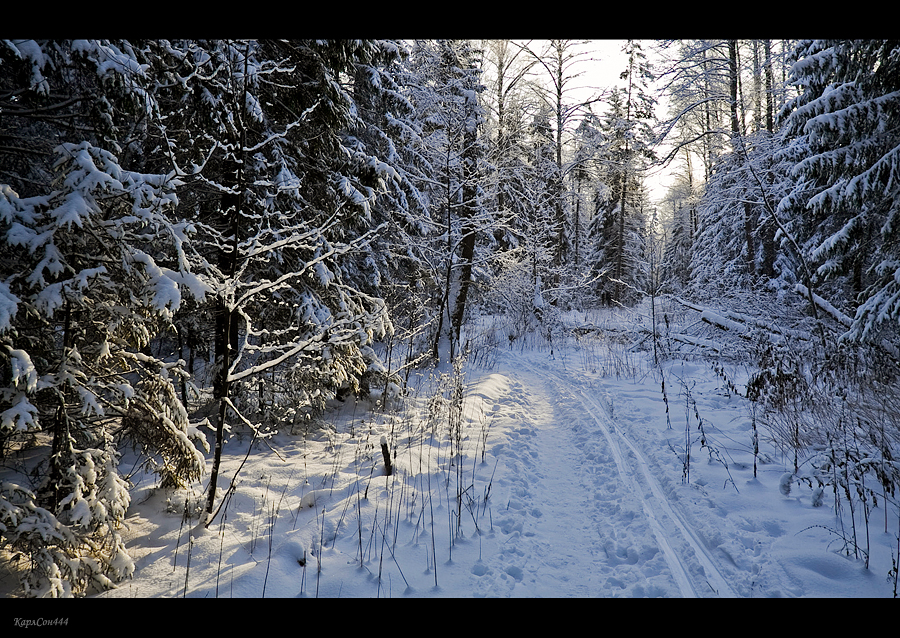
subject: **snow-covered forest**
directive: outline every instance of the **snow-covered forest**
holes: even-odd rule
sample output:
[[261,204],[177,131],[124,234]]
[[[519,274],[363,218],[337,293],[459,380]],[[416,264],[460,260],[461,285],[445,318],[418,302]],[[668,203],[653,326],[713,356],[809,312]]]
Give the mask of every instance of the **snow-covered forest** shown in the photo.
[[[588,87],[585,78],[599,61],[587,40],[2,40],[0,48],[0,592],[9,597],[582,596],[897,596],[900,565],[900,67],[900,40],[622,40],[615,84]],[[670,177],[664,193],[652,192],[649,179],[664,170]]]

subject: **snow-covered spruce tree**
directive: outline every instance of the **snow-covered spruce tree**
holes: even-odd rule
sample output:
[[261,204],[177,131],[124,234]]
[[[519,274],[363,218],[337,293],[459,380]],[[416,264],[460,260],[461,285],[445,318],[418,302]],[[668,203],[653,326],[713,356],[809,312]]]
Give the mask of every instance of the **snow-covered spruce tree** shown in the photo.
[[387,163],[396,173],[396,179],[384,180],[383,187],[375,191],[370,207],[372,223],[380,229],[364,247],[349,255],[355,267],[345,269],[346,275],[361,291],[385,299],[395,331],[386,337],[388,373],[400,372],[391,356],[402,345],[404,354],[399,365],[408,367],[430,354],[431,344],[427,337],[434,312],[430,307],[431,300],[438,297],[438,283],[429,264],[429,242],[435,231],[426,196],[419,189],[429,176],[421,125],[407,87],[418,85],[421,80],[409,69],[409,52],[405,43],[390,41],[374,41],[367,55],[356,59],[351,92],[358,118],[347,134],[347,143],[363,156],[369,154],[373,161]]
[[633,42],[624,49],[629,56],[628,68],[621,74],[626,86],[614,88],[609,98],[609,111],[603,119],[602,132],[606,141],[598,160],[606,167],[605,178],[607,188],[597,191],[604,199],[595,201],[596,208],[589,232],[593,243],[590,259],[593,272],[597,278],[596,291],[604,303],[632,304],[637,300],[636,291],[641,288],[636,279],[639,275],[638,265],[642,260],[641,248],[645,219],[645,194],[642,185],[643,171],[654,156],[651,148],[653,135],[650,125],[653,119],[652,101],[647,92],[647,83],[653,76],[639,48]]
[[791,83],[801,87],[801,93],[786,105],[784,134],[790,143],[784,155],[794,163],[793,174],[797,184],[778,206],[778,212],[795,225],[798,238],[816,269],[816,276],[830,283],[835,304],[854,318],[846,336],[853,339],[873,340],[884,330],[895,336],[900,315],[900,169],[900,134],[896,125],[900,118],[900,42],[889,40],[802,41],[796,48],[796,62],[791,70]]
[[[779,138],[762,131],[740,139],[738,152],[719,155],[697,206],[698,228],[695,244],[697,248],[691,254],[691,276],[694,292],[701,300],[746,297],[746,291],[783,287],[785,281],[791,285],[805,277],[805,262],[789,238],[783,235],[780,245],[774,240],[783,217],[773,214],[777,202],[791,185],[787,175],[788,163],[778,160]],[[790,230],[787,222],[783,230]]]
[[[53,148],[52,153],[29,155],[27,162],[8,146],[0,161],[11,184],[0,185],[0,231],[4,248],[0,278],[3,301],[0,341],[3,385],[0,389],[0,430],[6,459],[16,462],[23,445],[38,445],[37,467],[14,466],[25,478],[42,477],[35,485],[23,486],[12,476],[4,477],[0,495],[2,544],[21,559],[23,585],[28,596],[70,596],[109,586],[130,575],[134,567],[119,534],[129,502],[128,487],[118,468],[118,444],[127,437],[143,446],[164,481],[179,483],[196,480],[204,470],[204,458],[194,445],[184,409],[175,395],[171,377],[180,374],[178,364],[164,363],[145,351],[151,339],[168,325],[187,283],[200,296],[203,291],[180,248],[187,239],[187,227],[170,222],[164,211],[178,203],[173,191],[179,182],[170,174],[146,173],[125,169],[115,154],[95,144],[104,144],[127,154],[127,144],[140,135],[134,119],[151,117],[154,108],[143,63],[129,43],[97,41],[47,42],[6,42],[7,73],[2,76],[3,124],[18,132],[23,148]],[[170,260],[171,267],[160,266],[160,258]]]
[[422,239],[431,229],[427,206],[415,183],[422,175],[422,163],[419,156],[422,144],[420,127],[415,119],[415,108],[405,93],[403,83],[410,80],[404,64],[409,55],[404,44],[392,41],[375,41],[355,60],[351,96],[358,117],[346,134],[346,142],[358,155],[358,162],[369,164],[372,170],[386,163],[394,173],[390,179],[383,179],[379,189],[372,189],[370,209],[373,223],[386,224],[358,256],[360,287],[374,294],[391,280],[416,278],[421,267]]
[[491,219],[482,206],[481,164],[484,153],[480,128],[483,116],[478,94],[484,89],[480,82],[480,54],[470,42],[448,40],[426,41],[416,40],[411,55],[410,70],[418,80],[410,87],[410,98],[417,110],[417,118],[421,122],[424,144],[423,152],[429,167],[420,189],[426,195],[434,226],[441,231],[434,239],[429,260],[442,289],[439,294],[437,324],[432,337],[432,357],[441,360],[443,343],[453,359],[458,353],[461,327],[470,304],[470,292],[476,270],[473,263],[479,238],[491,232]]
[[600,172],[597,170],[600,164],[600,154],[605,145],[605,139],[601,131],[602,123],[588,105],[585,115],[579,122],[573,136],[574,150],[571,157],[569,174],[572,185],[570,195],[572,216],[571,220],[573,245],[572,250],[572,266],[577,269],[582,267],[589,246],[587,230],[593,218],[592,208],[599,184]]
[[528,132],[529,153],[528,192],[526,208],[530,247],[529,251],[536,277],[540,276],[545,282],[560,281],[562,265],[560,247],[561,238],[569,238],[567,219],[558,218],[559,205],[560,171],[555,159],[555,143],[552,126],[552,111],[544,105],[539,105],[532,119]]
[[399,174],[367,150],[362,140],[351,135],[363,127],[350,88],[358,64],[373,65],[383,50],[373,41],[322,41],[218,40],[170,43],[174,90],[168,98],[162,142],[186,184],[184,197],[198,231],[193,243],[205,258],[214,300],[216,437],[205,523],[212,521],[217,495],[218,472],[228,421],[243,424],[264,435],[264,426],[294,423],[312,417],[338,389],[359,390],[361,379],[382,367],[371,345],[392,328],[383,300],[359,290],[360,277],[349,255],[363,248],[377,229],[372,203]]
[[615,151],[621,156],[620,183],[615,184],[615,191],[618,196],[618,206],[615,236],[615,259],[611,274],[614,285],[613,299],[619,303],[631,303],[635,298],[629,291],[640,290],[641,286],[636,284],[641,251],[639,238],[643,236],[645,194],[642,187],[643,173],[648,161],[654,160],[652,148],[653,133],[652,128],[654,99],[649,95],[648,84],[653,78],[653,72],[638,42],[629,39],[622,49],[628,57],[628,65],[621,75],[624,85],[621,90],[621,107],[612,109],[611,118],[612,138],[618,146]]
[[675,181],[669,188],[660,205],[666,236],[662,265],[662,278],[664,291],[680,294],[691,282],[691,272],[690,267],[696,234],[699,229],[697,213],[698,194],[695,189],[690,160],[690,153],[685,151],[685,167],[676,177]]
[[592,282],[591,288],[593,296],[604,306],[612,306],[616,285],[611,279],[611,274],[617,252],[615,243],[618,214],[618,208],[612,192],[603,183],[595,188],[592,202],[593,212],[587,234],[591,241],[586,259]]
[[[699,221],[698,250],[693,252],[692,268],[696,295],[709,299],[732,295],[733,300],[746,300],[750,290],[771,293],[780,285],[776,278],[806,277],[803,257],[797,254],[787,236],[780,251],[775,239],[781,220],[775,213],[774,208],[787,186],[786,164],[775,159],[781,143],[779,137],[773,135],[774,122],[772,116],[775,98],[771,62],[771,42],[727,40],[721,48],[727,54],[716,63],[723,68],[719,75],[727,80],[727,100],[723,99],[728,125],[721,125],[717,134],[728,139],[728,146],[721,147],[717,155],[706,160],[707,177],[698,209]],[[678,149],[696,155],[696,146],[688,136],[692,118],[682,111],[675,119],[679,134]],[[749,47],[753,58],[752,74],[741,59],[746,56]],[[762,77],[764,66],[768,89],[763,96]],[[759,59],[760,51],[768,51],[765,64]],[[753,87],[748,94],[747,84]],[[787,226],[780,228],[783,235]]]
[[897,256],[895,227],[898,197],[896,181],[898,90],[896,58],[900,44],[886,41],[801,41],[790,77],[799,92],[783,111],[782,149],[773,156],[788,167],[772,174],[790,176],[788,184],[767,207],[770,218],[777,222],[781,239],[778,267],[780,279],[794,287],[812,329],[785,331],[786,340],[769,344],[758,353],[758,372],[749,380],[747,393],[760,404],[759,419],[783,446],[794,451],[794,472],[799,470],[803,456],[820,489],[829,486],[840,523],[851,522],[844,536],[846,553],[857,556],[863,543],[855,525],[868,522],[868,510],[877,501],[883,506],[892,501],[899,481],[895,469],[897,430],[896,410],[885,409],[897,403],[897,313],[890,300],[897,298]]

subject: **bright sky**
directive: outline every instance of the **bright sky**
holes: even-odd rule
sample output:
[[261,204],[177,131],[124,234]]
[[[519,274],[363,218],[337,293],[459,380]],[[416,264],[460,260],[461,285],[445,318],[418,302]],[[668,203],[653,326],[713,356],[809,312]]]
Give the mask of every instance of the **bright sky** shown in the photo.
[[[595,58],[599,58],[598,62],[591,62],[583,80],[586,85],[606,88],[622,83],[619,76],[627,68],[627,56],[621,51],[626,40],[607,40],[591,41],[590,48],[596,52]],[[667,169],[662,169],[655,172],[647,177],[646,184],[650,191],[651,198],[655,201],[661,200],[666,193],[669,177]],[[657,118],[661,120],[667,116],[667,104],[662,96],[657,95]],[[653,57],[653,41],[643,41],[643,51],[652,63]]]
[[[627,41],[623,39],[589,40],[584,49],[583,61],[571,69],[571,73],[582,73],[567,86],[567,98],[572,99],[588,99],[612,87],[623,83],[619,76],[627,67],[627,58],[622,49]],[[666,169],[648,176],[645,182],[650,191],[651,200],[658,201],[663,198],[667,190],[668,176]],[[530,40],[530,47],[536,52],[544,51],[549,40]],[[653,41],[645,41],[643,49],[648,58],[652,60],[653,52]],[[657,105],[657,116],[660,120],[666,116],[666,106],[664,102]],[[602,104],[598,104],[594,112],[601,113],[604,109]],[[522,43],[527,41],[517,40]]]

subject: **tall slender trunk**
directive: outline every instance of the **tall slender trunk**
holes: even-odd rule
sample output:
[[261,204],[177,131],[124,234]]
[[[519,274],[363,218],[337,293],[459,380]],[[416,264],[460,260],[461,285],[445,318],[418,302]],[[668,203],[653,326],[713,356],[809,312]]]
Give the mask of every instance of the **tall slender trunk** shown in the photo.
[[555,217],[554,222],[558,235],[557,251],[555,261],[556,265],[562,265],[567,256],[565,208],[563,190],[563,164],[562,157],[564,114],[563,96],[564,90],[564,46],[558,41],[556,51],[557,57],[555,61],[557,63],[555,83],[556,87],[556,126],[555,153],[556,171],[554,177],[554,211]]
[[[620,302],[624,291],[621,283],[624,272],[625,236],[625,227],[627,192],[627,170],[623,170],[621,187],[617,239],[616,267],[615,272],[615,300]],[[627,143],[626,145],[626,156],[627,154]]]
[[[452,150],[448,137],[445,159],[445,169],[446,181],[445,188],[446,202],[447,264],[444,283],[444,290],[441,296],[441,301],[438,316],[438,324],[433,343],[433,357],[435,361],[440,361],[440,345],[443,329],[445,313],[449,315],[449,304],[452,274],[453,252],[451,227],[452,217],[452,206],[451,175],[450,170]],[[451,359],[452,357],[452,343],[451,345]]]
[[752,40],[753,52],[753,94],[754,126],[757,131],[762,129],[763,123],[762,111],[763,109],[763,95],[762,68],[760,60],[760,41],[756,39]]
[[[186,410],[188,405],[186,381],[184,375],[179,375],[179,386],[182,403]],[[181,330],[177,330],[177,338],[179,357],[183,359],[185,355],[184,353],[185,343],[184,336]]]
[[497,211],[502,215],[505,208],[505,193],[502,187],[502,173],[504,164],[507,158],[506,116],[505,107],[504,78],[504,67],[505,55],[502,55],[498,60],[498,73],[496,89],[497,111],[497,142],[498,166],[501,173],[499,180],[497,192]]
[[[224,431],[231,384],[229,378],[229,373],[237,347],[236,339],[237,331],[236,313],[230,306],[223,292],[216,301],[215,345],[216,377],[214,387],[214,395],[218,402],[218,410],[214,454],[206,508],[207,518],[206,525],[210,524],[215,501],[218,476],[224,440]],[[234,276],[236,260],[237,243],[237,213],[234,208],[232,229],[234,234],[232,241],[233,254],[230,258],[232,262],[230,269],[231,276]]]
[[740,135],[740,127],[738,117],[739,100],[738,99],[738,81],[737,40],[728,40],[729,58],[729,78],[730,100],[731,128],[732,137],[735,139]]
[[582,180],[579,174],[575,176],[576,187],[575,200],[573,210],[573,264],[577,267],[579,263],[580,251],[581,219],[581,202]]
[[[617,245],[616,270],[616,300],[620,302],[624,292],[622,281],[624,274],[625,244],[625,229],[628,177],[628,171],[630,160],[630,152],[628,140],[626,138],[624,147],[622,179],[620,199],[619,222]],[[633,80],[633,53],[629,56],[627,97],[625,107],[625,121],[630,123],[630,109],[632,100]]]
[[[774,86],[771,55],[771,42],[768,38],[762,41],[763,47],[763,65],[765,104],[765,126],[767,134],[771,136],[774,132]],[[762,253],[761,271],[764,276],[770,279],[775,277],[776,244],[775,240],[776,226],[770,219],[759,224],[759,231],[761,235]],[[767,181],[771,185],[773,179],[769,171]]]
[[[741,101],[738,88],[739,84],[738,46],[738,40],[728,40],[729,56],[729,77],[730,97],[731,131],[733,152],[737,154],[741,145],[742,127],[739,118],[739,112]],[[746,248],[746,263],[749,274],[752,278],[755,274],[755,247],[754,234],[756,230],[755,225],[755,217],[752,206],[749,201],[749,193],[745,193],[743,206],[744,212],[743,220],[744,232],[744,240]],[[748,162],[750,158],[745,155],[744,159]]]
[[462,219],[461,259],[459,283],[459,289],[454,309],[453,323],[454,341],[458,344],[468,296],[472,281],[473,264],[476,240],[477,192],[476,180],[477,176],[476,138],[477,134],[473,119],[475,116],[473,112],[469,112],[466,117],[463,154],[462,189],[463,200],[460,212]]
[[[49,501],[48,509],[55,514],[64,495],[60,490],[63,480],[65,467],[71,464],[72,460],[69,419],[66,407],[66,393],[70,383],[66,382],[57,392],[59,403],[57,407],[54,423],[48,479],[45,485],[46,495]],[[63,332],[62,357],[60,364],[61,368],[66,366],[73,346],[73,333],[71,303],[67,298],[65,302]]]
[[[212,522],[224,437],[225,424],[230,390],[229,372],[238,348],[238,325],[236,308],[231,307],[226,292],[222,292],[217,299],[215,337],[216,380],[214,386],[214,393],[219,402],[216,429],[216,439],[206,506],[206,527]],[[243,202],[244,176],[244,163],[243,153],[246,146],[246,103],[248,75],[249,43],[245,47],[243,78],[243,88],[241,100],[240,119],[239,157],[235,162],[234,173],[235,193],[222,196],[222,208],[228,213],[231,236],[230,252],[223,250],[220,256],[222,271],[229,280],[236,278],[239,246],[240,215]]]
[[[702,61],[705,92],[704,108],[705,130],[709,132],[712,128],[711,100],[709,99],[711,92],[709,81],[709,73],[706,49],[702,50]],[[711,175],[711,170],[714,158],[714,149],[710,136],[704,136],[705,155],[704,160],[704,178],[707,183]]]
[[774,84],[772,66],[771,40],[763,39],[764,53],[765,88],[766,100],[766,130],[770,133],[774,133],[774,102],[775,98],[774,93]]

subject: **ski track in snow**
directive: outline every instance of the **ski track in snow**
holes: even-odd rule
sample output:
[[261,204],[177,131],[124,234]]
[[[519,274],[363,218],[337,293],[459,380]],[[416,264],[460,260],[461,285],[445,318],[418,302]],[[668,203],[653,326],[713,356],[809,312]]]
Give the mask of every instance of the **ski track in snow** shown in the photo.
[[[642,503],[644,511],[652,526],[654,535],[665,555],[683,596],[692,597],[699,595],[697,586],[691,581],[686,560],[680,557],[673,549],[673,536],[679,533],[703,568],[706,579],[705,584],[716,594],[723,597],[736,597],[736,595],[695,533],[676,509],[670,505],[652,471],[649,462],[609,416],[605,408],[599,405],[596,400],[579,387],[579,393],[583,399],[582,403],[602,432],[613,453],[621,478],[626,481]],[[629,460],[619,444],[620,440],[625,444],[637,465],[629,466]],[[574,387],[572,381],[563,379],[558,373],[551,373],[566,387]],[[705,591],[705,587],[700,585],[699,590]],[[665,526],[666,519],[670,525]]]
[[495,558],[478,564],[473,572],[483,577],[475,582],[475,595],[520,595],[549,596],[646,596],[691,597],[717,595],[732,597],[736,595],[685,522],[668,503],[642,455],[617,429],[601,406],[581,389],[576,396],[573,382],[545,366],[541,370],[518,358],[510,373],[511,398],[522,424],[513,433],[514,441],[504,450],[512,476],[501,481],[507,492],[492,523],[505,537]]

